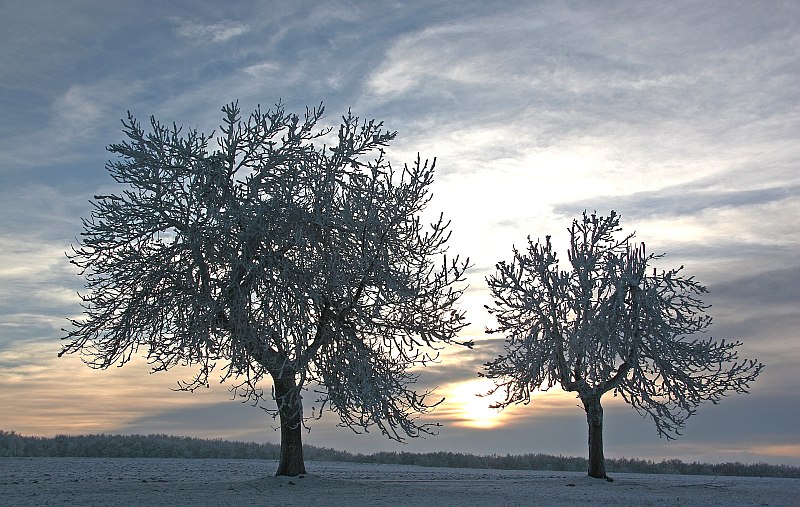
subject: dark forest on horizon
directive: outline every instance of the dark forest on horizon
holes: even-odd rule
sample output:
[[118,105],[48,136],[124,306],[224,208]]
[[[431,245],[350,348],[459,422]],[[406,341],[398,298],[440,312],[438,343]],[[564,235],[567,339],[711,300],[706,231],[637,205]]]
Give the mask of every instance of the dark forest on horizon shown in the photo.
[[[13,431],[0,431],[0,457],[78,457],[101,458],[168,458],[191,459],[247,459],[278,460],[281,446],[271,443],[242,442],[158,434],[144,435],[58,435],[54,437],[23,436]],[[307,445],[304,449],[305,458],[310,461],[329,461],[459,468],[556,471],[586,471],[587,459],[581,457],[559,456],[538,453],[518,455],[475,455],[466,453],[441,451],[426,453],[396,452],[380,452],[364,454]],[[696,462],[688,463],[675,459],[656,461],[624,457],[606,459],[608,471],[615,473],[635,473],[724,476],[800,478],[800,467],[785,465],[734,462],[713,464]]]

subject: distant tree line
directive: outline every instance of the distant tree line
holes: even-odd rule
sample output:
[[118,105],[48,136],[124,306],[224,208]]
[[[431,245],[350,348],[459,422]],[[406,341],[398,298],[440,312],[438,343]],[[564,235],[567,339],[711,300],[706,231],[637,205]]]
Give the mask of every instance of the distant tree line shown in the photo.
[[203,439],[156,434],[146,435],[58,435],[52,438],[25,436],[0,430],[0,456],[7,457],[91,457],[114,458],[118,457],[133,458],[212,458],[241,459],[276,459],[279,454],[279,446],[269,443],[262,444],[226,441],[217,439]]
[[[218,439],[205,439],[158,434],[144,435],[88,435],[44,437],[24,436],[12,431],[0,431],[0,457],[75,457],[122,458],[249,459],[278,460],[281,446],[270,443],[235,442]],[[413,453],[409,452],[379,452],[371,454],[352,453],[323,447],[307,446],[305,454],[307,460],[412,465],[432,467],[472,468],[516,470],[585,471],[588,464],[585,458],[544,454],[504,455],[478,455],[450,452]],[[762,463],[753,464],[736,462],[713,464],[696,462],[686,463],[677,459],[657,461],[622,457],[606,459],[608,471],[619,473],[632,473],[800,478],[800,467]]]

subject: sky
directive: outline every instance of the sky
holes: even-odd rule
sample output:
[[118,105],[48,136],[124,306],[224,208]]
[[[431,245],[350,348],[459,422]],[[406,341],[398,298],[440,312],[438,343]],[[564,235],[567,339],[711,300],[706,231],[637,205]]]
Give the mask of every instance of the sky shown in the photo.
[[667,252],[666,266],[680,266],[709,288],[714,337],[741,342],[740,355],[766,364],[749,394],[725,397],[719,405],[701,405],[677,441],[658,438],[654,424],[615,398],[605,399],[605,456],[714,462],[737,461],[800,465],[800,339],[800,170],[800,3],[789,1],[634,2],[330,1],[95,1],[0,0],[0,321],[0,429],[31,435],[102,433],[158,433],[278,443],[277,423],[261,410],[233,400],[225,384],[197,393],[175,392],[176,381],[192,376],[189,370],[150,374],[143,360],[104,371],[91,370],[75,355],[57,358],[68,317],[80,317],[78,293],[84,282],[64,255],[77,240],[94,194],[119,191],[105,168],[108,145],[123,140],[120,120],[129,111],[145,123],[150,116],[208,133],[220,127],[222,105],[238,100],[243,112],[282,101],[290,112],[325,103],[325,124],[334,125],[350,109],[361,118],[375,118],[399,133],[386,154],[397,165],[422,157],[438,160],[430,212],[443,212],[452,223],[451,252],[470,257],[469,287],[461,303],[471,323],[461,334],[476,341],[475,350],[447,350],[442,362],[421,372],[420,387],[435,387],[445,400],[429,419],[443,424],[437,436],[397,443],[373,433],[357,434],[330,417],[310,421],[305,443],[357,452],[393,451],[587,455],[586,421],[577,399],[556,389],[534,395],[532,403],[495,412],[477,394],[491,386],[476,373],[501,352],[501,344],[483,334],[494,323],[482,307],[491,301],[485,280],[499,260],[511,260],[512,247],[549,234],[562,257],[566,257],[566,228],[584,209],[620,213],[624,230],[647,243],[649,252]]

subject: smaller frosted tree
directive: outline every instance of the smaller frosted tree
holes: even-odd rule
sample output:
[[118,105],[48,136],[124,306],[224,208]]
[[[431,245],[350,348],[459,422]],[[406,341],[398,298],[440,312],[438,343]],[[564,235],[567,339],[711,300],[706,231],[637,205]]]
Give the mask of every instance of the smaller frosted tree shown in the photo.
[[739,360],[736,349],[741,343],[690,338],[705,333],[712,321],[700,296],[708,291],[703,285],[681,275],[681,268],[657,272],[648,265],[662,255],[647,254],[644,243],[633,244],[634,235],[620,236],[619,217],[613,210],[607,218],[584,212],[569,228],[568,270],[561,270],[548,235],[544,243],[528,241],[527,253],[514,249],[512,262],[498,262],[496,275],[487,277],[495,306],[486,308],[496,317],[498,326],[486,332],[505,334],[505,353],[484,366],[484,376],[495,380],[496,388],[506,396],[493,406],[500,409],[514,403],[530,403],[531,391],[559,386],[566,391],[576,392],[585,410],[589,429],[589,476],[606,479],[603,449],[601,396],[610,391],[620,396],[642,415],[653,419],[659,436],[674,439],[702,401],[716,403],[729,392],[745,393],[764,365],[755,360]]

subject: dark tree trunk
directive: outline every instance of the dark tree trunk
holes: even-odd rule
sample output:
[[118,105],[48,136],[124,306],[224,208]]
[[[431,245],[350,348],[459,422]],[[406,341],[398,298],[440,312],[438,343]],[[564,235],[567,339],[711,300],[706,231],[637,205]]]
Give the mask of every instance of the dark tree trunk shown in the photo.
[[587,415],[588,431],[589,459],[588,476],[596,478],[603,478],[608,479],[605,467],[605,461],[603,447],[603,410],[600,401],[600,395],[591,395],[586,397],[581,397]]
[[283,375],[279,378],[273,377],[276,403],[277,402],[280,417],[281,441],[280,459],[276,476],[295,476],[306,473],[304,462],[302,446],[302,402],[293,373],[289,375]]

